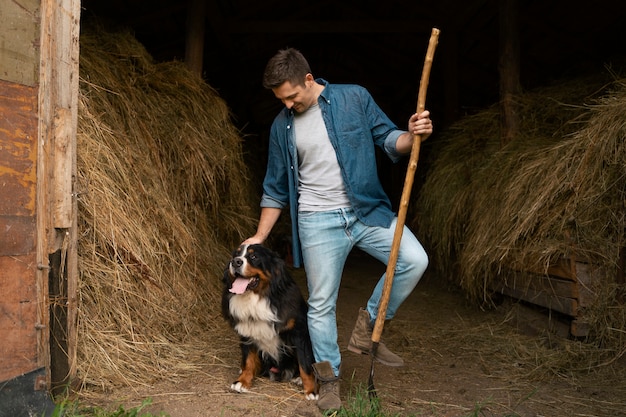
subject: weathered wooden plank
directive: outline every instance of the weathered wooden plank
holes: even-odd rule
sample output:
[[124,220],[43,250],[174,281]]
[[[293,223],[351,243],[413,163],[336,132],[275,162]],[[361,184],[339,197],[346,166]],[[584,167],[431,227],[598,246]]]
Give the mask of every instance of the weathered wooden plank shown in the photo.
[[[39,108],[39,132],[37,194],[37,218],[38,222],[37,261],[61,272],[54,279],[65,281],[54,283],[68,287],[66,313],[52,318],[67,329],[67,344],[62,346],[54,342],[40,344],[41,358],[47,362],[41,364],[50,370],[51,348],[56,359],[66,361],[70,375],[47,375],[48,385],[53,380],[62,384],[73,376],[75,371],[74,363],[76,354],[76,297],[78,273],[76,246],[77,232],[76,199],[72,197],[74,179],[76,175],[76,131],[78,111],[80,0],[41,0],[41,38]],[[49,275],[40,272],[39,280],[43,298],[47,296]],[[49,314],[49,309],[42,309],[40,313],[44,321]],[[56,254],[60,249],[64,254],[60,257],[51,257],[50,254]],[[55,199],[61,195],[59,206]],[[57,133],[62,134],[57,144]],[[61,160],[57,162],[57,154]],[[63,208],[58,212],[55,208]],[[59,227],[55,227],[59,219]],[[69,195],[69,205],[66,199]]]
[[54,183],[52,193],[52,215],[55,228],[66,229],[72,227],[72,183],[73,177],[72,172],[73,168],[72,135],[73,131],[71,110],[63,108],[58,108],[55,115],[54,122],[54,162],[53,173]]
[[536,291],[542,291],[548,294],[568,298],[578,298],[578,287],[576,282],[555,277],[530,274],[517,274],[512,278],[507,279],[506,282],[501,282],[494,287],[499,290],[505,286],[522,292],[528,289]]
[[559,312],[566,314],[573,317],[576,316],[578,309],[578,304],[576,299],[562,297],[545,292],[532,289],[517,289],[506,286],[502,286],[499,290],[501,293],[512,297],[521,300]]
[[591,329],[589,323],[583,320],[573,319],[570,325],[570,334],[575,337],[584,337],[588,336]]
[[34,216],[35,212],[36,190],[37,120],[37,90],[33,88],[0,80],[0,112],[3,120],[0,124],[0,196],[0,215]]
[[568,315],[571,319],[569,326],[569,335],[576,337],[584,337],[589,334],[590,326],[584,316],[584,308],[589,306],[596,302],[598,283],[603,281],[604,269],[593,265],[585,260],[577,260],[573,258],[561,258],[557,261],[543,270],[533,270],[529,268],[521,273],[517,271],[512,279],[492,285],[493,290],[514,298]]
[[31,216],[14,216],[0,215],[0,256],[12,256],[25,255],[34,252],[35,246],[35,218]]
[[588,335],[591,327],[584,317],[584,308],[589,306],[596,301],[598,283],[603,281],[603,275],[607,273],[603,268],[599,268],[585,261],[578,261],[568,258],[563,258],[543,271],[537,271],[518,274],[514,278],[496,284],[492,286],[495,291],[529,303],[563,313],[571,317],[569,325],[569,335],[576,337],[584,337]]
[[547,274],[550,275],[567,279],[572,280],[576,280],[576,276],[575,271],[572,260],[568,258],[561,258],[554,264],[549,266],[547,270]]
[[38,48],[39,30],[38,17],[40,0],[22,0],[18,1],[0,1],[0,15],[2,19],[0,26],[0,65],[0,76],[5,80],[29,86],[37,85],[39,64]]
[[0,334],[2,338],[0,345],[0,381],[7,380],[40,368],[39,342],[47,339],[37,312],[41,307],[35,274],[36,262],[35,246],[36,202],[36,174],[38,118],[38,73],[39,65],[38,50],[39,28],[38,20],[39,0],[26,0],[18,2],[0,2],[0,79],[0,189],[0,285],[2,297],[0,297]]
[[606,273],[605,269],[586,263],[580,262],[576,262],[576,271],[578,283],[578,288],[579,292],[578,297],[579,303],[581,307],[589,307],[596,299],[597,283],[603,282],[603,277]]
[[526,269],[524,272],[528,272],[533,273],[539,275],[548,275],[562,278],[574,281],[576,281],[576,272],[574,263],[572,259],[568,258],[559,258],[556,262],[550,265],[546,268],[542,270],[530,268]]
[[2,337],[2,343],[0,343],[0,381],[7,380],[38,368],[38,352],[37,348],[38,334],[43,330],[38,321],[37,309],[38,305],[38,296],[34,278],[35,253],[22,256],[0,256],[0,288],[2,288],[2,297],[0,297],[0,333]]

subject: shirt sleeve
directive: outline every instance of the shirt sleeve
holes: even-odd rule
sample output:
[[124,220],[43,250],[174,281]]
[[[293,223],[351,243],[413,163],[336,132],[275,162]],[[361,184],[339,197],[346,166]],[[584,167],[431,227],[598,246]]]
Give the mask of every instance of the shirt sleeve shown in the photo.
[[282,208],[288,206],[289,196],[288,169],[285,152],[281,147],[279,141],[280,132],[275,121],[270,131],[270,139],[268,153],[268,160],[266,172],[263,184],[263,194],[260,202],[261,207]]
[[398,139],[405,131],[399,129],[389,118],[374,100],[370,93],[365,89],[361,89],[366,105],[366,113],[369,117],[372,134],[374,140],[385,152],[394,164],[399,161],[403,155],[398,152],[396,147],[396,143]]
[[384,147],[385,152],[394,163],[398,162],[404,155],[398,152],[396,147],[396,143],[398,139],[402,134],[407,132],[400,130],[392,130],[387,136],[385,140]]
[[277,208],[282,209],[286,207],[286,204],[281,201],[275,199],[268,195],[264,193],[261,199],[260,206],[264,208]]

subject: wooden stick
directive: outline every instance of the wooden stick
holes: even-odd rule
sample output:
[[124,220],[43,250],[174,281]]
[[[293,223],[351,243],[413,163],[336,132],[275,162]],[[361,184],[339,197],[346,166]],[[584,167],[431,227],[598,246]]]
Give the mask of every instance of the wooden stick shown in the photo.
[[[414,176],[417,166],[421,142],[422,140],[421,135],[414,135],[411,153],[401,198],[397,221],[389,259],[387,266],[383,290],[379,304],[377,317],[372,335],[372,347],[370,352],[372,361],[371,365],[369,387],[370,395],[375,395],[375,391],[373,381],[374,359],[377,351],[384,325],[397,262],[400,244],[402,237],[409,201],[414,180]],[[433,27],[426,55],[419,88],[417,106],[417,113],[420,114],[425,110],[425,105],[426,95],[432,63],[439,36],[440,30]]]

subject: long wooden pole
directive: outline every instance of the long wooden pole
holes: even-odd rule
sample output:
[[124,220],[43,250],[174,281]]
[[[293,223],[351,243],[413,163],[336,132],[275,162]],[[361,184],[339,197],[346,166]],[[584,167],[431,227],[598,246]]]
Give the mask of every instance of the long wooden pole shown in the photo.
[[[399,249],[407,214],[408,206],[417,166],[420,148],[422,139],[420,135],[414,135],[413,143],[402,194],[400,204],[389,260],[387,266],[383,289],[378,309],[378,313],[372,335],[371,364],[368,392],[369,390],[370,396],[376,396],[373,380],[374,370],[374,362],[384,325],[385,320],[398,257]],[[417,113],[420,114],[425,110],[425,103],[427,90],[433,59],[439,36],[440,30],[436,28],[432,28],[431,34],[420,82],[417,105]]]

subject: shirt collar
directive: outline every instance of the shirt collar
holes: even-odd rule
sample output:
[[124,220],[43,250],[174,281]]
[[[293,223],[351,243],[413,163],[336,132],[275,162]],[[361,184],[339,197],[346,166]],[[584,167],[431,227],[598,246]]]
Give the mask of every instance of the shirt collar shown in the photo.
[[315,81],[319,84],[324,85],[325,87],[323,91],[321,92],[320,97],[321,97],[327,102],[331,101],[330,100],[330,94],[329,89],[330,83],[324,79],[322,78],[317,78]]

